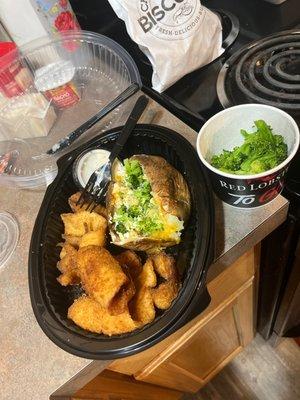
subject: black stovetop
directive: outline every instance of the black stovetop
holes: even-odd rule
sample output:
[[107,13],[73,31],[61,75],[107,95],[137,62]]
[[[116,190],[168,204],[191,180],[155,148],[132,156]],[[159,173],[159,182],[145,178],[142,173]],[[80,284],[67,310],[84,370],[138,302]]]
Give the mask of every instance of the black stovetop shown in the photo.
[[[226,12],[232,13],[239,20],[239,34],[232,46],[227,49],[219,59],[207,66],[185,76],[162,94],[155,92],[151,87],[151,80],[152,70],[150,64],[134,42],[128,36],[124,23],[116,17],[107,0],[100,1],[94,0],[70,0],[73,8],[83,29],[92,30],[107,35],[121,44],[133,57],[140,71],[145,91],[196,130],[200,128],[205,120],[223,108],[218,99],[216,88],[217,79],[219,72],[226,60],[243,46],[273,33],[294,28],[300,25],[300,13],[299,0],[288,0],[280,5],[271,4],[262,0],[203,0],[202,3],[208,7],[217,11],[221,15],[223,9],[226,23]],[[227,35],[230,26],[226,26],[224,31]],[[233,28],[237,29],[236,21]]]

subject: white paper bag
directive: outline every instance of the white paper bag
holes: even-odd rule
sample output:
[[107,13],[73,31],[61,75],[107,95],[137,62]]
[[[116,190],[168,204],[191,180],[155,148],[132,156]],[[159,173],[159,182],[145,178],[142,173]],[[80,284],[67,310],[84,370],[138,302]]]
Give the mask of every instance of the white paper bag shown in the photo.
[[162,92],[188,73],[211,62],[222,53],[222,28],[221,23],[217,15],[201,5],[200,0],[108,0],[118,16],[125,22],[128,33],[150,60],[153,67],[152,85],[155,90]]

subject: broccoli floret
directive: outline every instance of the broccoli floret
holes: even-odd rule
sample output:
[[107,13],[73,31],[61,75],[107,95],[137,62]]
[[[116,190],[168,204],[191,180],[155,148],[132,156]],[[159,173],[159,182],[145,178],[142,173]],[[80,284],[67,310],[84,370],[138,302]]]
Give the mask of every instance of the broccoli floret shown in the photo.
[[155,220],[146,217],[139,221],[138,228],[139,231],[144,235],[150,235],[154,232],[158,230],[162,230],[163,229],[163,225],[159,220]]
[[124,224],[122,223],[117,223],[116,226],[116,228],[115,228],[117,232],[124,234],[128,231],[127,230]]
[[224,170],[233,171],[239,170],[241,164],[245,158],[244,154],[240,152],[238,147],[236,147],[231,151],[224,150],[219,156],[216,155],[212,157],[211,164],[216,168]]
[[151,191],[151,186],[149,182],[148,181],[144,181],[137,187],[135,191],[135,195],[139,202],[142,206],[146,205],[151,199],[152,198]]
[[[118,233],[124,234],[133,230],[140,234],[147,236],[151,235],[154,231],[162,230],[164,226],[159,215],[159,211],[152,201],[151,186],[149,182],[144,175],[142,168],[137,160],[124,160],[125,172],[125,180],[127,188],[130,194],[131,201],[129,206],[126,203],[126,194],[122,194],[125,202],[114,212],[113,221],[115,224],[115,228]],[[137,200],[132,202],[132,199]]]
[[258,159],[253,161],[252,161],[248,174],[257,174],[263,172],[267,169],[268,169],[265,162],[262,160]]
[[126,179],[130,186],[134,189],[136,189],[140,184],[143,179],[143,171],[138,161],[136,160],[129,160],[125,159],[124,162],[125,169],[126,175]]
[[277,158],[279,162],[278,163],[278,164],[284,161],[287,157],[288,150],[287,149],[287,145],[288,144],[284,143],[283,137],[280,135],[274,135],[275,140],[276,152]]
[[124,161],[125,171],[127,175],[128,176],[132,175],[136,175],[138,177],[144,174],[143,173],[143,172],[139,162],[136,160],[131,160],[125,159]]
[[141,212],[141,210],[139,206],[132,206],[127,209],[127,213],[130,218],[135,218],[139,216]]
[[219,155],[214,155],[211,160],[211,165],[225,172],[239,175],[252,174],[257,174],[273,168],[278,165],[287,158],[287,147],[282,136],[273,134],[271,127],[266,124],[262,119],[254,122],[257,131],[253,133],[249,133],[242,129],[241,132],[244,138],[244,142],[241,146],[237,147],[230,151],[225,150]]

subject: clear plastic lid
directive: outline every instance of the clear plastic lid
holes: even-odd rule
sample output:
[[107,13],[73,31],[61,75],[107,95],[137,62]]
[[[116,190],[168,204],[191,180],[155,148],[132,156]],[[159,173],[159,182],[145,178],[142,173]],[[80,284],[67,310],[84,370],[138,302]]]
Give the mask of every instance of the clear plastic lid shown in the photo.
[[[123,114],[129,110],[131,105],[131,99],[112,112],[67,148],[55,155],[47,155],[46,152],[61,139],[66,136],[89,119],[124,90],[133,82],[140,82],[139,73],[132,59],[123,48],[113,41],[101,35],[88,32],[67,32],[60,38],[49,38],[39,39],[23,47],[16,57],[18,63],[11,66],[15,79],[7,84],[17,85],[23,89],[22,94],[8,98],[0,96],[0,185],[17,186],[23,188],[37,188],[48,184],[55,178],[57,171],[56,162],[58,158],[105,130],[119,125]],[[78,93],[80,101],[71,106],[63,108],[57,108],[54,102],[43,93],[38,91],[34,84],[34,79],[37,71],[54,63],[58,64],[62,67],[55,70],[55,80],[59,81],[59,71],[66,76],[72,71],[72,89]],[[0,69],[0,81],[7,85],[5,72]],[[70,88],[67,84],[64,94],[60,89],[59,96],[68,96]]]
[[18,242],[19,234],[19,229],[18,224],[15,218],[10,214],[4,211],[0,211],[0,269],[5,265],[13,253]]
[[35,75],[34,84],[37,90],[42,91],[46,91],[51,89],[56,88],[69,82],[73,79],[75,73],[75,69],[71,61],[58,61],[57,62],[49,64],[40,68],[35,71]]

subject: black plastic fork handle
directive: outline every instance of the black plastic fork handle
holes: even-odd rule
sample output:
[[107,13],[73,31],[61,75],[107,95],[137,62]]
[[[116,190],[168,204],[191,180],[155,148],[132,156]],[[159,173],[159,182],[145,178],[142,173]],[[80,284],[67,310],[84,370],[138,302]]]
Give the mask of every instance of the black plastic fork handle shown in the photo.
[[[89,180],[81,193],[79,198],[76,203],[76,206],[78,206],[82,207],[85,202],[86,200],[87,202],[87,196],[90,196],[90,192],[93,187],[94,183],[94,177],[93,173],[89,179]],[[87,210],[89,207],[88,205]]]
[[47,151],[47,154],[52,155],[57,153],[67,147],[71,144],[84,133],[98,122],[117,107],[123,103],[138,91],[140,87],[138,83],[133,83],[112,101],[104,107],[96,114],[68,135],[55,144],[52,148]]
[[148,104],[149,100],[146,96],[142,95],[138,99],[125,124],[110,154],[109,159],[112,163],[118,156],[122,150],[125,144],[136,125],[138,121]]

